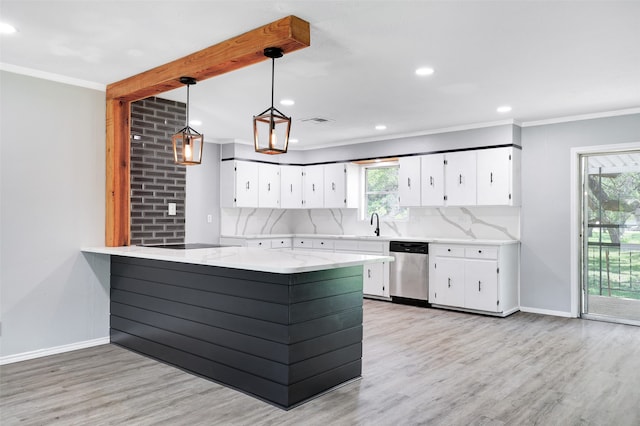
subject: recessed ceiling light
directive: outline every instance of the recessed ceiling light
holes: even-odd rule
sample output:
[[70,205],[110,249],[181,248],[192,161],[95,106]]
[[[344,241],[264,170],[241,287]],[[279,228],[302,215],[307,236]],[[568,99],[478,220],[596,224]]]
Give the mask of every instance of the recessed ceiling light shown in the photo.
[[499,113],[506,113],[511,111],[512,109],[513,108],[507,105],[505,105],[503,106],[498,107],[496,111]]
[[376,125],[375,128],[377,130],[383,130],[387,129],[387,126],[382,124],[378,124],[380,125]]
[[417,69],[416,69],[415,73],[419,76],[426,76],[431,75],[434,73],[434,69],[429,67],[422,67]]
[[294,143],[292,144],[298,143],[298,139],[292,138],[290,138],[289,141],[289,143]]
[[282,99],[280,102],[281,105],[287,106],[291,106],[295,104],[295,101],[290,99]]
[[17,29],[13,26],[9,24],[4,22],[0,22],[0,34],[9,34],[16,33],[17,31]]
[[190,120],[189,124],[195,126],[201,126],[202,124],[203,123],[199,120]]

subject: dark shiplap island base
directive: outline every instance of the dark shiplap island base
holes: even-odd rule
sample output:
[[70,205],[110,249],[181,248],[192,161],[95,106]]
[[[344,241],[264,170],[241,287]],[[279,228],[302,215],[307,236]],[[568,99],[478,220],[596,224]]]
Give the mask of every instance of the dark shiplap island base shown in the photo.
[[111,256],[111,342],[245,392],[279,407],[288,409],[342,383],[361,376],[362,336],[362,265],[317,271],[285,274],[118,256]]

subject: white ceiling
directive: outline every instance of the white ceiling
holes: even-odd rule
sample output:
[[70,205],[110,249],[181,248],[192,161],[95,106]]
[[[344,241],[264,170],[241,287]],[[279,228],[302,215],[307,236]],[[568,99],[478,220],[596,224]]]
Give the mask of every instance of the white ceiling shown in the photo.
[[[276,99],[291,98],[297,103],[290,107],[275,105],[293,118],[292,137],[300,140],[292,149],[385,139],[455,127],[512,120],[526,122],[640,107],[640,2],[636,1],[495,1],[246,1],[118,1],[0,0],[0,20],[17,26],[19,33],[0,36],[0,62],[103,84],[112,83],[289,15],[295,15],[311,23],[311,46],[276,60]],[[196,84],[191,89],[191,118],[202,120],[202,126],[193,126],[204,133],[207,141],[251,141],[251,117],[265,110],[270,104],[270,62],[264,62]],[[435,68],[433,76],[417,77],[413,71],[422,65]],[[162,97],[185,101],[185,88],[165,93]],[[496,112],[497,106],[510,105],[514,110],[503,115]],[[322,125],[303,120],[317,117],[330,120]],[[386,124],[387,130],[374,130],[376,124]]]

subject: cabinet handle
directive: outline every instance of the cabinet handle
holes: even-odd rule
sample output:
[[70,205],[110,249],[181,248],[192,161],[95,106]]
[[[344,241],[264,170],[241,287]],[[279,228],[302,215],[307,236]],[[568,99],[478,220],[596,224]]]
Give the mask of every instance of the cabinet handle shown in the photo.
[[336,188],[335,183],[336,182],[332,182],[332,189],[334,192]]
[[292,184],[290,184],[290,191],[292,194]]
[[371,269],[368,269],[368,278],[371,278]]
[[250,181],[247,181],[246,184],[246,189],[249,190],[250,188]]
[[462,182],[462,176],[463,175],[459,174],[459,183],[461,186]]
[[434,182],[433,184],[433,178],[434,177],[430,176],[430,186],[433,186]]
[[481,289],[481,282],[479,279],[478,284],[478,290],[480,293]]
[[410,189],[411,186],[411,180],[409,176],[407,179],[407,184]]
[[315,192],[315,184],[312,184],[312,191]]
[[478,253],[481,254],[482,252],[482,250],[478,250]]
[[270,183],[268,183],[267,187],[268,185],[268,192],[270,192]]
[[451,278],[448,278],[448,286],[450,289],[451,285]]
[[447,249],[448,252],[452,252],[451,251],[450,247],[449,249]]
[[493,174],[491,171],[490,176],[490,183],[493,183]]

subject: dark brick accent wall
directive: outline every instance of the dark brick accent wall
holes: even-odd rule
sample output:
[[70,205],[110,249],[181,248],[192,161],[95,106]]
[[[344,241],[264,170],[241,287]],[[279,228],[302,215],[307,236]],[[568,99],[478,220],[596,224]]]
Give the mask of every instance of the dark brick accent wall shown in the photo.
[[[185,167],[174,164],[171,136],[185,126],[186,114],[186,107],[184,103],[152,97],[131,103],[131,213],[131,245],[143,244],[182,243],[185,237],[185,214],[186,172]],[[171,201],[177,204],[177,214],[173,216],[168,215],[168,205]]]

